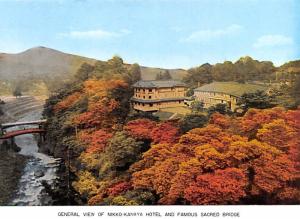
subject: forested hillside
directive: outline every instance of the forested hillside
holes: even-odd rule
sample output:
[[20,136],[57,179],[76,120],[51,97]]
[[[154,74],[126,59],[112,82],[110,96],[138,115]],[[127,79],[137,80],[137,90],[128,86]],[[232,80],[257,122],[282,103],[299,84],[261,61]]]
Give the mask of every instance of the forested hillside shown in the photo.
[[142,77],[139,65],[134,65],[129,68],[124,67],[122,59],[115,57],[106,63],[99,63],[94,66],[84,65],[76,75],[76,83],[68,84],[55,95],[51,96],[45,105],[44,116],[48,119],[47,130],[48,146],[41,148],[57,157],[63,157],[66,168],[65,176],[77,198],[78,204],[101,205],[136,205],[159,204],[300,204],[299,179],[300,168],[299,157],[300,109],[289,110],[279,107],[264,109],[249,109],[242,117],[233,114],[227,115],[226,111],[215,109],[206,114],[194,112],[179,120],[162,122],[152,115],[134,112],[130,109],[131,85]]
[[[31,95],[39,95],[43,94],[48,95],[61,87],[66,83],[72,80],[76,73],[83,64],[87,65],[91,65],[98,69],[103,64],[105,64],[105,61],[96,60],[91,58],[70,54],[44,47],[35,47],[20,53],[12,54],[0,53],[0,95],[6,94],[11,94],[16,87],[20,88],[23,93],[28,93]],[[141,67],[141,74],[143,79],[150,80],[154,80],[157,74],[167,71],[165,70],[167,69],[146,67]],[[182,69],[168,69],[174,79],[181,79],[186,73],[186,71]],[[130,68],[131,64],[124,64],[124,67]]]

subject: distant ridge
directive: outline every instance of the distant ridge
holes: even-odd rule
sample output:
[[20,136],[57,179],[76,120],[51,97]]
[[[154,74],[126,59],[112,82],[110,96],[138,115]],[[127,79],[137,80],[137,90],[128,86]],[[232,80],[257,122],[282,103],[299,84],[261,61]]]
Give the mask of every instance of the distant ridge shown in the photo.
[[[44,77],[46,76],[50,78],[67,78],[74,74],[78,69],[84,62],[91,64],[93,64],[98,60],[94,59],[85,57],[66,53],[53,49],[41,46],[35,47],[16,54],[0,53],[0,80],[14,80],[19,79],[23,77]],[[166,69],[159,68],[141,67],[142,75],[143,80],[151,80],[155,79],[157,73],[166,71]],[[186,72],[185,70],[181,69],[168,69],[170,73],[174,79],[182,79]]]
[[82,63],[86,62],[89,63],[93,63],[97,60],[70,54],[65,53],[52,49],[44,47],[34,47],[23,52],[15,54],[0,53],[0,80],[12,80],[17,79],[21,77],[32,76],[43,76],[47,75],[49,77],[66,77],[71,75],[75,73]]

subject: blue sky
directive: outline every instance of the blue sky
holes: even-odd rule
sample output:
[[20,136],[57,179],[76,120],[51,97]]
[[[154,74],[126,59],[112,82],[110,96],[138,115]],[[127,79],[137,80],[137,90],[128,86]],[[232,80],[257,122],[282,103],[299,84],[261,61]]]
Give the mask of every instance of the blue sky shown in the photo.
[[208,62],[211,63],[222,62],[226,60],[236,61],[239,57],[247,55],[259,60],[271,60],[277,65],[300,58],[300,1],[296,0],[98,0],[0,0],[0,52],[15,53],[20,52],[32,47],[44,46],[70,53],[106,60],[115,55],[120,55],[127,63],[137,63],[147,66],[173,68],[187,68]]

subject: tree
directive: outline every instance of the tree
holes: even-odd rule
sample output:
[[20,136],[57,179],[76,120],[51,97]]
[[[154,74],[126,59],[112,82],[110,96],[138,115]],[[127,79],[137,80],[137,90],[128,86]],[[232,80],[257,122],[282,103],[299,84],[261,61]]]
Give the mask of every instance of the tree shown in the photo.
[[237,104],[243,108],[245,110],[249,109],[250,108],[255,108],[262,109],[271,108],[275,106],[274,99],[273,97],[267,94],[263,91],[257,91],[254,93],[246,93],[242,95]]
[[211,106],[208,108],[208,114],[211,115],[216,112],[222,114],[231,114],[231,110],[228,108],[227,104],[218,103],[218,104]]
[[213,80],[213,78],[211,74],[212,66],[208,63],[207,63],[198,67],[189,69],[187,72],[187,75],[182,80],[190,86],[194,88],[203,84],[211,83]]
[[22,96],[22,93],[21,88],[18,84],[14,89],[13,91],[13,95],[17,98]]
[[242,170],[235,168],[228,168],[224,170],[218,170],[211,174],[211,173],[200,175],[196,178],[196,181],[190,184],[185,190],[184,198],[192,204],[194,205],[213,204],[234,204],[239,203],[240,199],[246,196],[245,190],[247,185],[247,181],[246,174]]
[[259,129],[257,133],[257,137],[260,141],[265,142],[281,150],[286,152],[289,150],[292,143],[297,141],[297,133],[293,128],[289,127],[283,119],[276,119],[278,120],[274,120],[271,122],[263,125],[261,129]]
[[142,143],[135,140],[135,139],[128,136],[123,132],[117,132],[110,140],[108,146],[106,147],[104,152],[102,156],[102,160],[100,162],[100,174],[102,174],[103,175],[106,171],[111,170],[115,170],[119,171],[128,169],[130,165],[138,159],[140,155]]
[[204,110],[204,103],[200,101],[195,100],[195,101],[192,102],[191,106],[192,112],[203,112]]
[[79,81],[84,81],[88,79],[91,75],[93,72],[95,68],[94,66],[87,63],[83,63],[75,74],[74,77]]
[[159,72],[156,76],[156,79],[154,80],[168,80],[172,79],[172,77],[169,71],[170,70],[165,70],[164,73]]
[[291,95],[294,99],[295,100],[295,104],[296,106],[300,105],[300,75],[298,74],[295,79],[295,80],[292,85],[291,94]]
[[[111,95],[114,94],[113,90],[116,91],[120,89],[127,89],[129,85],[122,80],[102,80],[90,79],[83,83],[84,86],[83,91],[88,99],[88,109],[84,112],[77,115],[73,117],[73,123],[78,126],[86,128],[93,128],[97,127],[100,128],[113,129],[117,122],[121,116],[123,119],[124,114],[118,111],[121,105],[123,108],[123,106],[118,95]],[[129,95],[125,92],[123,92],[124,95]]]
[[164,80],[168,80],[172,79],[172,77],[169,71],[170,70],[165,70],[165,71],[162,76],[163,81]]
[[131,83],[134,83],[140,80],[141,80],[141,70],[140,66],[136,63],[132,65],[129,70],[129,74],[131,81]]
[[156,74],[156,76],[155,80],[162,80],[162,73],[160,72]]
[[67,109],[72,106],[81,99],[83,95],[81,95],[83,94],[79,92],[75,92],[70,95],[66,97],[55,105],[53,109],[54,109],[55,112],[59,112]]
[[143,140],[147,139],[150,140],[151,138],[151,132],[154,128],[156,126],[156,122],[153,121],[148,119],[137,119],[129,122],[124,126],[124,130],[131,136],[139,140]]
[[90,132],[88,131],[81,131],[79,134],[79,140],[83,143],[87,145],[86,148],[86,152],[89,153],[98,153],[103,152],[108,143],[108,142],[113,135],[112,134],[100,129],[99,130]]
[[[143,158],[131,167],[133,185],[135,189],[145,189],[153,191],[159,196],[159,204],[184,204],[188,203],[197,204],[225,204],[248,203],[262,203],[267,204],[282,203],[282,199],[290,203],[299,203],[296,181],[299,176],[298,164],[295,157],[289,155],[289,151],[285,145],[289,145],[289,148],[294,148],[298,141],[293,130],[296,126],[294,112],[287,113],[280,108],[249,111],[243,117],[238,119],[215,113],[211,118],[210,124],[203,128],[195,128],[183,135],[175,143],[171,143],[153,145],[148,151],[143,154]],[[251,123],[250,119],[255,123],[262,123],[262,128],[257,127],[259,133],[253,138],[248,138],[240,129],[232,130],[237,123]],[[281,142],[279,132],[286,132]],[[284,118],[285,122],[275,119],[280,117]],[[242,128],[244,124],[239,124]]]
[[174,143],[178,138],[179,131],[177,127],[169,122],[162,122],[164,123],[157,124],[151,131],[150,136],[151,134],[151,139],[154,144],[161,143]]
[[208,121],[208,117],[202,114],[188,114],[181,120],[179,124],[180,130],[181,133],[185,133],[192,129],[196,128],[200,128],[204,126]]

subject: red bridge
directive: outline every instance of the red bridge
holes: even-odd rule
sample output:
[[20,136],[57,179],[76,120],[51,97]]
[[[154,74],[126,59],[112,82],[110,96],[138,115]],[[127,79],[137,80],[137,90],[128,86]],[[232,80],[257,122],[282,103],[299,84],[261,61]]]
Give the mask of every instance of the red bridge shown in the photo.
[[45,133],[45,130],[44,129],[34,128],[30,128],[28,129],[12,131],[8,132],[1,136],[0,135],[0,140],[9,139],[20,135],[29,134],[37,133],[42,134],[40,133]]
[[[41,139],[44,140],[45,136],[45,131],[43,127],[43,126],[46,122],[46,120],[39,120],[35,121],[27,121],[11,123],[0,124],[0,140],[12,139],[11,140],[12,143],[14,141],[14,137],[21,135],[38,133],[39,134],[40,134]],[[16,127],[20,128],[17,130],[13,130],[9,131],[5,130],[12,127]],[[24,128],[26,127],[21,128],[21,126],[28,126],[29,124],[29,127]],[[31,126],[39,126],[35,128]]]

